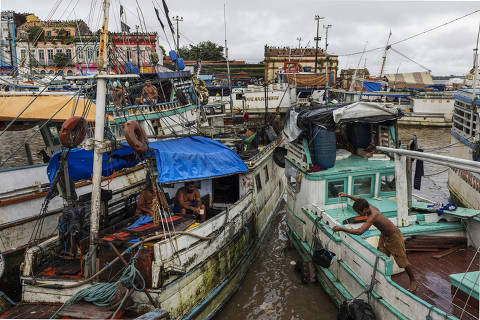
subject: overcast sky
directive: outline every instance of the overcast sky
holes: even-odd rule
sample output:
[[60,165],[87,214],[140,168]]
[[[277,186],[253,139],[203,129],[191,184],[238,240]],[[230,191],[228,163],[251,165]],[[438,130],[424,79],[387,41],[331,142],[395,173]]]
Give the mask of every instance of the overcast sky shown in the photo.
[[[230,59],[245,60],[249,62],[263,61],[264,45],[285,46],[298,46],[298,37],[302,37],[301,46],[314,46],[313,39],[316,31],[315,14],[325,17],[320,23],[321,48],[325,47],[323,23],[334,25],[329,30],[329,53],[339,55],[340,68],[355,67],[359,64],[360,55],[346,56],[341,55],[362,51],[368,40],[367,49],[385,46],[389,31],[392,31],[391,42],[395,42],[480,9],[480,1],[457,2],[449,1],[370,1],[254,0],[227,0],[226,12],[227,22],[227,35]],[[394,46],[396,50],[431,70],[433,75],[464,75],[473,65],[473,55],[480,17],[480,11],[469,16],[421,36]],[[224,0],[166,0],[170,10],[170,16],[182,16],[184,21],[180,23],[181,46],[208,40],[224,45]],[[48,19],[54,10],[52,18],[61,20],[79,18],[87,22],[93,31],[100,27],[100,0],[0,0],[2,10],[10,9],[21,12],[32,12],[42,19]],[[111,0],[110,30],[119,31],[119,3],[126,7],[127,23],[134,29],[134,25],[139,24],[136,0]],[[421,67],[390,50],[387,58],[386,73],[404,72],[423,71]],[[168,51],[168,45],[155,17],[151,0],[137,0],[144,15],[148,31],[159,31],[160,41]],[[360,64],[361,68],[365,63],[371,74],[379,74],[383,50],[366,53]],[[169,42],[173,43],[168,31]]]

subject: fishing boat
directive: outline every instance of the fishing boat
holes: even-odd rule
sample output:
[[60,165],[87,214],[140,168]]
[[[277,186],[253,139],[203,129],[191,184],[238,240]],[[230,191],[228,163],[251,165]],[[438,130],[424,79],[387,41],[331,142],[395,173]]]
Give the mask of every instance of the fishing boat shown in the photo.
[[[313,270],[318,281],[340,309],[340,317],[356,319],[414,319],[478,319],[478,293],[480,240],[478,231],[480,227],[479,210],[451,206],[442,208],[434,205],[427,200],[412,195],[412,182],[411,159],[418,159],[448,166],[480,172],[480,166],[477,162],[398,148],[400,144],[396,122],[403,113],[392,104],[358,102],[352,104],[323,107],[308,107],[297,109],[297,119],[286,123],[285,131],[288,138],[285,173],[287,180],[287,213],[288,237],[302,258],[302,270]],[[335,225],[357,230],[363,221],[352,208],[353,200],[338,197],[340,192],[364,198],[398,227],[404,237],[408,260],[417,280],[417,290],[410,293],[408,278],[395,261],[377,249],[380,233],[374,226],[360,235],[332,231]]]
[[[475,93],[475,89],[459,89],[454,96],[455,101],[454,106],[453,121],[451,129],[451,146],[449,152],[450,156],[476,161],[480,161],[480,145],[479,138],[480,134],[479,111],[480,104],[477,93]],[[457,168],[449,169],[448,176],[448,185],[451,196],[459,203],[470,208],[480,209],[480,174]]]

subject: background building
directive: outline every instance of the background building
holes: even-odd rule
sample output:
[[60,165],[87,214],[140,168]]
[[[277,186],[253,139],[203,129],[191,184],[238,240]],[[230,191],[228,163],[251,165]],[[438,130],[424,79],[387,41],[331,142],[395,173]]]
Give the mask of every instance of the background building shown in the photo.
[[12,72],[17,66],[16,39],[17,38],[16,31],[16,27],[26,21],[26,14],[18,14],[12,11],[1,11],[0,30],[0,74],[11,74]]
[[17,28],[18,35],[16,48],[19,68],[22,73],[31,74],[49,74],[72,75],[77,71],[75,66],[76,58],[77,42],[86,43],[81,39],[92,38],[92,33],[86,24],[83,20],[65,21],[51,21],[45,22],[40,20],[34,16],[28,16],[26,22]]
[[[265,78],[268,82],[274,80],[276,75],[279,71],[283,70],[285,62],[295,62],[301,65],[302,71],[311,72],[315,72],[314,68],[315,66],[315,56],[316,48],[300,48],[278,47],[273,47],[265,46],[264,56],[265,58]],[[338,57],[334,55],[328,55],[328,68],[330,80],[330,84],[333,85],[336,81],[336,77],[338,69]],[[325,73],[326,62],[324,50],[318,48],[317,69],[317,73]]]

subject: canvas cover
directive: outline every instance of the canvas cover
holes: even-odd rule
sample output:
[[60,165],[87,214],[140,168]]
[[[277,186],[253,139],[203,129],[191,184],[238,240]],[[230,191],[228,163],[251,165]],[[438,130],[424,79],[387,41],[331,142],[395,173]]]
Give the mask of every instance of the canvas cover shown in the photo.
[[394,88],[392,87],[399,88],[425,88],[435,84],[434,83],[431,74],[427,71],[423,72],[402,73],[396,74],[387,74],[386,76],[388,83],[389,87]]
[[[77,103],[77,98],[70,95],[41,95],[37,97],[32,94],[27,95],[0,95],[0,121],[10,121],[19,115],[23,109],[25,109],[30,102],[31,104],[20,116],[16,121],[38,121],[50,119],[52,117],[51,121],[56,122],[63,122],[72,116],[75,110],[74,116],[81,116],[87,105],[89,110],[85,117],[88,122],[95,122],[95,112],[96,108],[95,103],[83,97],[79,98]],[[31,103],[34,98],[35,100]]]
[[159,182],[164,183],[204,179],[234,174],[241,172],[247,172],[248,168],[238,155],[228,147],[217,141],[208,138],[197,136],[167,140],[157,141],[149,144],[150,148],[154,150],[159,176]]
[[[247,172],[248,168],[238,155],[229,148],[217,141],[203,137],[196,136],[167,140],[149,142],[149,155],[155,155],[159,178],[157,182],[164,183],[197,180],[229,175],[241,172]],[[110,153],[103,153],[102,176],[108,176],[124,168],[135,166],[138,162],[132,149],[126,144],[122,144],[121,148]],[[69,175],[75,181],[91,178],[93,167],[93,151],[77,148],[71,150],[68,156]],[[52,156],[47,169],[48,178],[52,181],[60,167],[60,150]]]

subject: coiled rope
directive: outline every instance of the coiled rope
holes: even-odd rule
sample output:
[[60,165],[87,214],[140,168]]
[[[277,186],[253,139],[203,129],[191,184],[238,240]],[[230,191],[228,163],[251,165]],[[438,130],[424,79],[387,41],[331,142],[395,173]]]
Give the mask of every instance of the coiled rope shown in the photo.
[[[104,283],[99,283],[79,291],[67,301],[52,315],[51,319],[55,318],[61,310],[83,300],[87,302],[92,303],[98,306],[111,306],[117,294],[118,287],[121,285],[128,289],[133,289],[136,291],[143,291],[145,288],[145,281],[141,274],[135,266],[136,261],[142,246],[139,247],[135,255],[131,259],[129,265],[124,268],[120,277],[116,282]],[[124,296],[111,318],[112,320],[123,305],[129,295],[131,290],[127,290]],[[138,274],[141,284],[139,287],[135,284],[135,279]]]

